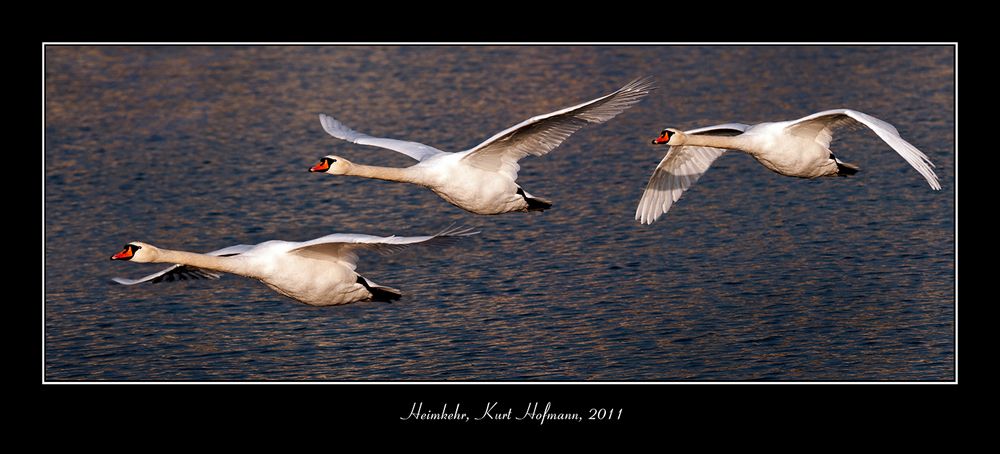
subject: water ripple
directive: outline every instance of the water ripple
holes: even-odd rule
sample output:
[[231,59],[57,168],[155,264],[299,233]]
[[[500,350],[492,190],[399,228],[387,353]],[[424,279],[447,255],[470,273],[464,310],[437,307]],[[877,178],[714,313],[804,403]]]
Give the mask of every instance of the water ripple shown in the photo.
[[[192,47],[51,46],[46,53],[45,199],[45,377],[50,380],[946,380],[954,379],[954,149],[953,51],[947,47],[703,46],[566,46]],[[612,121],[583,129],[547,156],[522,160],[519,184],[556,203],[549,212],[486,217],[471,215],[412,185],[305,173],[317,157],[334,152],[364,163],[403,167],[412,161],[391,151],[331,140],[315,119],[324,111],[367,133],[423,142],[447,150],[461,150],[531,116],[603,94],[644,73],[657,76],[661,89]],[[316,309],[298,304],[247,278],[128,287],[108,283],[111,276],[139,276],[155,267],[107,261],[115,247],[133,239],[197,251],[274,239],[301,240],[336,232],[420,234],[454,223],[478,226],[484,233],[445,254],[363,259],[359,271],[406,292],[401,301]],[[662,220],[642,227],[631,219],[645,182],[665,150],[647,143],[662,127],[781,120],[844,105],[887,119],[934,160],[945,191],[931,192],[918,175],[871,134],[838,136],[834,149],[864,170],[854,178],[807,180],[779,177],[740,154],[724,155]]]

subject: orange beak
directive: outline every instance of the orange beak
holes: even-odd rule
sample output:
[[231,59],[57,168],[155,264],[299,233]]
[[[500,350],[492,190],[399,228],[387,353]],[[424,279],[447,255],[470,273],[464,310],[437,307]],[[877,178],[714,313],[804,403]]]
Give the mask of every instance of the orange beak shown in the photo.
[[652,141],[653,144],[661,144],[665,143],[669,141],[669,137],[665,134],[661,134],[660,136]]
[[111,260],[126,260],[131,259],[133,255],[131,247],[125,247],[122,251],[110,257]]
[[317,164],[309,169],[310,172],[324,172],[328,170],[330,166],[329,167],[329,162],[327,159],[323,159]]

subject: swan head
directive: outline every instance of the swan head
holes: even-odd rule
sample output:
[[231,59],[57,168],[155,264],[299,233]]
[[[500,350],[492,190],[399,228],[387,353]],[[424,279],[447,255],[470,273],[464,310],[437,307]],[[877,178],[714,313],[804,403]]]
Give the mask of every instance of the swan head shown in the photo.
[[672,128],[665,128],[657,138],[652,140],[652,144],[657,144],[678,145],[682,144],[686,136],[682,131]]
[[319,172],[337,175],[342,175],[347,173],[347,170],[351,163],[345,159],[338,156],[330,155],[320,158],[320,162],[309,169],[310,172]]
[[110,257],[111,260],[120,260],[131,261],[141,263],[145,263],[152,262],[158,253],[158,249],[151,245],[140,242],[131,242],[123,246],[123,250]]

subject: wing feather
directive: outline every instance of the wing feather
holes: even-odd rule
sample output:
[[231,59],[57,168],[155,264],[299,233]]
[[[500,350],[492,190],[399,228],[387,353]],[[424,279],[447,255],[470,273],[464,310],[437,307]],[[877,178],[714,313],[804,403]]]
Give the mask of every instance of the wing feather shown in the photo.
[[714,161],[727,150],[719,148],[695,146],[672,146],[655,170],[649,180],[637,207],[635,218],[643,224],[651,224],[668,211],[674,202],[703,175]]
[[357,265],[358,257],[357,252],[364,250],[373,251],[382,255],[387,255],[400,252],[413,245],[419,244],[443,246],[450,243],[459,238],[480,233],[468,227],[450,227],[434,235],[406,237],[395,236],[383,237],[360,234],[334,234],[304,242],[288,252],[326,260],[336,260],[344,262],[353,267]]
[[496,134],[480,144],[466,152],[462,159],[473,166],[489,171],[503,172],[515,180],[519,169],[517,161],[529,155],[536,156],[544,155],[557,147],[571,135],[586,125],[605,122],[636,104],[654,88],[652,77],[647,77],[632,81],[611,94],[577,105],[546,114],[533,117]]
[[933,190],[940,190],[941,186],[937,176],[933,170],[934,166],[926,155],[901,137],[895,127],[888,123],[872,116],[858,111],[847,109],[834,109],[816,113],[791,122],[786,128],[791,133],[801,137],[812,137],[820,144],[828,148],[835,131],[844,128],[865,126],[874,132],[906,161],[924,177]]
[[353,130],[334,118],[320,113],[319,118],[324,130],[333,137],[354,143],[385,148],[404,154],[416,160],[421,161],[431,156],[445,152],[421,143],[384,138],[378,138]]

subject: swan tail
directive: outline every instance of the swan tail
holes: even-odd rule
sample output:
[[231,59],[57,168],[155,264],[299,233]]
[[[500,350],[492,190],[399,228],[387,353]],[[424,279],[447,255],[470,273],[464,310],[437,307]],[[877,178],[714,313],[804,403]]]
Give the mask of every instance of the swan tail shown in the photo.
[[372,294],[371,301],[386,302],[391,302],[399,299],[403,296],[400,290],[393,288],[379,285],[358,274],[357,283],[362,285]]
[[523,198],[527,204],[526,211],[543,211],[552,207],[552,201],[546,199],[533,196],[527,193],[522,188],[518,187],[517,194]]
[[846,163],[839,160],[835,160],[837,167],[837,176],[848,176],[856,174],[860,169],[860,167],[854,164]]
[[527,211],[543,211],[552,207],[552,202],[548,200],[539,198],[524,198],[528,204]]

